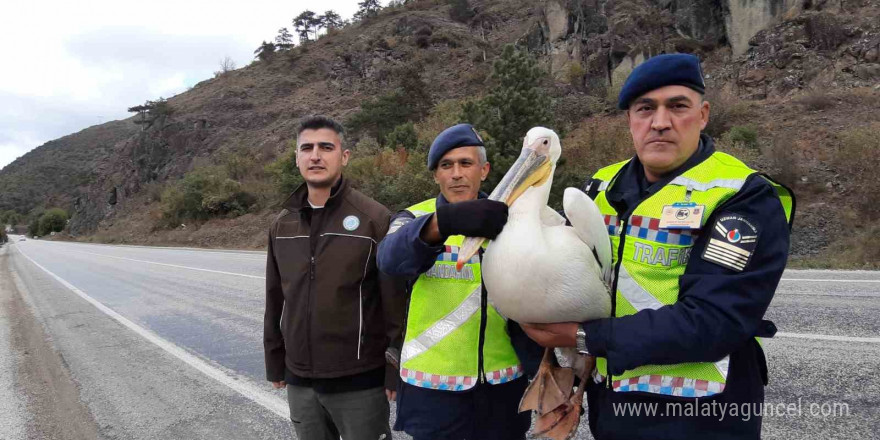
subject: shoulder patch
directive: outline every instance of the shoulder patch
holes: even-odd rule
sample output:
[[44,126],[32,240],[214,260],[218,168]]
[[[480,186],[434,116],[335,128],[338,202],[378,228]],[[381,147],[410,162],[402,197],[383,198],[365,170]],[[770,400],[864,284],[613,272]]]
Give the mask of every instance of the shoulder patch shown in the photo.
[[710,239],[702,255],[703,259],[734,271],[739,272],[743,271],[748,263],[755,249],[759,235],[759,231],[752,221],[743,216],[735,214],[723,214],[717,220],[712,228]]

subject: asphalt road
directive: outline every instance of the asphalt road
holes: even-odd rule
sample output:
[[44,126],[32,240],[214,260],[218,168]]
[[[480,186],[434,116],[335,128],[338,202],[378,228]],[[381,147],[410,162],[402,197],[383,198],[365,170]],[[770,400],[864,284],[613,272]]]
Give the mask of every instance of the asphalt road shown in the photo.
[[[0,396],[0,439],[63,438],[187,439],[192,438],[290,438],[284,393],[272,390],[264,378],[262,340],[264,254],[255,252],[94,245],[16,239],[0,249]],[[784,406],[785,413],[764,418],[764,439],[878,438],[880,427],[880,319],[880,272],[787,271],[767,316],[779,326],[780,336],[764,342],[771,369],[766,401],[777,410]],[[577,439],[591,439],[583,423]]]

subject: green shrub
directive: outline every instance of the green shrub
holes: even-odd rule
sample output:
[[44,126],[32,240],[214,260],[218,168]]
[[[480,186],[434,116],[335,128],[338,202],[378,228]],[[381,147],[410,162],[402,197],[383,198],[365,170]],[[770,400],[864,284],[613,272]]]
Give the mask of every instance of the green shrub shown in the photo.
[[743,147],[753,149],[758,149],[758,135],[756,129],[752,126],[733,126],[722,136],[723,142],[730,144],[737,144]]
[[355,187],[384,205],[393,211],[397,211],[408,206],[436,195],[438,188],[426,166],[427,152],[421,151],[393,150],[386,148],[373,155],[365,156],[353,156],[345,172],[346,177],[352,181]]
[[260,167],[253,153],[244,148],[243,149],[222,152],[219,156],[219,163],[226,171],[229,177],[234,180],[241,181],[244,177],[253,176],[260,171]]
[[280,196],[283,197],[292,193],[303,181],[302,177],[297,167],[295,158],[296,154],[295,142],[291,141],[290,150],[265,167],[266,173],[270,175]]
[[844,178],[846,182],[846,191],[854,202],[861,213],[871,218],[875,218],[880,212],[880,192],[875,189],[876,174],[880,166],[880,156],[876,153],[880,152],[880,122],[876,122],[867,126],[852,128],[841,134],[840,148],[833,159],[833,164]]
[[195,169],[185,175],[183,179],[168,185],[163,193],[161,198],[163,222],[168,226],[175,226],[185,220],[205,220],[216,217],[233,217],[245,214],[256,203],[257,199],[254,195],[243,191],[239,182],[230,178],[224,168],[220,166],[208,166]]
[[69,217],[66,211],[60,208],[52,208],[48,210],[41,216],[39,221],[40,235],[48,235],[53,232],[60,232],[65,228]]
[[409,150],[412,150],[417,148],[419,144],[419,138],[412,122],[408,122],[397,126],[386,137],[385,146],[393,149],[402,148]]
[[572,86],[579,87],[583,85],[583,82],[586,71],[582,65],[578,62],[570,63],[567,73],[567,77],[568,81]]
[[418,137],[418,145],[426,148],[431,145],[434,139],[445,129],[461,122],[462,106],[469,101],[463,100],[450,99],[438,102],[429,112],[425,118],[414,124]]
[[19,213],[13,210],[7,210],[0,213],[0,228],[1,230],[6,224],[14,226],[21,222],[23,218]]
[[713,90],[709,92],[705,95],[704,100],[709,102],[710,106],[709,120],[703,132],[716,139],[720,138],[735,125],[747,123],[752,119],[752,113],[748,103],[740,100],[736,97],[727,93]]
[[461,23],[467,23],[476,15],[468,0],[449,0],[451,7],[449,13],[451,19]]
[[427,90],[427,86],[421,78],[421,65],[417,65],[390,70],[389,74],[400,78],[399,86],[392,91],[361,103],[361,109],[347,121],[347,125],[353,132],[367,134],[377,139],[381,142],[385,142],[386,136],[394,130],[398,125],[408,122],[418,121],[426,115],[432,106],[432,99]]
[[28,224],[27,235],[31,237],[38,236],[42,235],[40,231],[40,219],[37,217],[31,220]]
[[824,110],[833,107],[836,103],[833,97],[823,92],[813,92],[802,96],[797,99],[798,103],[804,106],[807,110],[816,111]]

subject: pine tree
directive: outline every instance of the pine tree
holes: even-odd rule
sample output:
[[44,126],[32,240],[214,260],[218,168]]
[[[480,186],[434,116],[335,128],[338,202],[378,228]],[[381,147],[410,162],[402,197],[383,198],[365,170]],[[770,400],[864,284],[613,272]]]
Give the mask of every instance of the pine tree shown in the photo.
[[540,125],[548,125],[551,121],[548,98],[541,93],[539,86],[544,73],[533,58],[524,51],[516,49],[513,45],[506,45],[501,56],[493,63],[493,71],[490,77],[494,84],[487,95],[479,101],[465,104],[461,118],[489,134],[492,141],[490,146],[494,153],[506,158],[515,156],[519,150],[524,135],[530,128]]
[[359,9],[354,15],[355,20],[360,21],[377,16],[381,9],[381,5],[379,0],[365,0],[358,2]]
[[271,59],[275,52],[276,48],[275,44],[269,42],[263,41],[262,43],[254,52],[257,58],[262,61],[267,61]]
[[328,30],[341,28],[344,22],[339,14],[332,10],[327,10],[323,15],[319,17],[322,27]]
[[[313,11],[306,10],[292,20],[295,31],[299,36],[301,42],[309,41],[313,39],[317,40],[317,35],[319,30],[323,25],[321,16],[317,16]],[[314,38],[309,37],[311,33]]]
[[279,28],[278,34],[275,38],[275,45],[278,49],[283,50],[290,48],[293,44],[293,36],[286,27]]

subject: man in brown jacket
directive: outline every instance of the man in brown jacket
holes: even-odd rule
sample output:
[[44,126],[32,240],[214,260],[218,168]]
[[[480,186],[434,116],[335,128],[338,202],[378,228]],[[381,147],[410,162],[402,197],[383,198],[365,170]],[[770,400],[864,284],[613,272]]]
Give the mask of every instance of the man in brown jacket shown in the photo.
[[376,249],[389,227],[390,213],[385,207],[350,187],[341,174],[351,152],[342,146],[343,127],[332,119],[316,116],[305,119],[298,128],[296,162],[305,182],[290,196],[270,230],[267,262],[264,342],[267,378],[277,388],[286,387],[294,430],[299,440],[362,439],[366,440],[391,439],[388,400],[396,389],[398,377],[396,369],[386,364],[385,353],[389,346],[400,346],[405,303],[403,286],[379,272],[376,266]]

